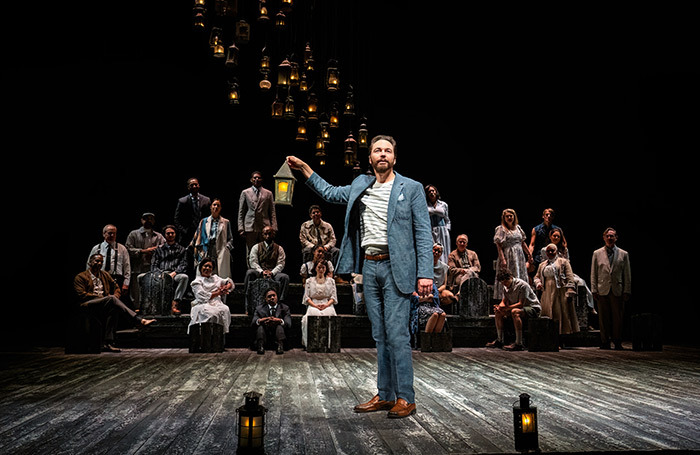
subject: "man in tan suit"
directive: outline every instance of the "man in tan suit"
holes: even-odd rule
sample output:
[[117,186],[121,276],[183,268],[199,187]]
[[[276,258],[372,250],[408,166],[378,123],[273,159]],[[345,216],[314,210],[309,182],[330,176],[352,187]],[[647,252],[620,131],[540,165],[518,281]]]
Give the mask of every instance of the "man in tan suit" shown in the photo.
[[591,269],[591,291],[598,304],[598,308],[601,340],[601,349],[610,349],[610,342],[613,341],[616,350],[622,350],[621,342],[625,301],[629,300],[631,293],[631,277],[629,256],[627,252],[619,248],[615,245],[618,237],[615,229],[607,228],[602,236],[606,245],[593,253]]
[[262,187],[263,178],[261,172],[255,171],[251,175],[251,180],[252,186],[242,191],[239,200],[238,222],[237,224],[239,234],[245,239],[246,245],[246,263],[249,265],[248,259],[252,246],[262,241],[262,232],[264,227],[269,226],[276,231],[278,230],[273,192]]

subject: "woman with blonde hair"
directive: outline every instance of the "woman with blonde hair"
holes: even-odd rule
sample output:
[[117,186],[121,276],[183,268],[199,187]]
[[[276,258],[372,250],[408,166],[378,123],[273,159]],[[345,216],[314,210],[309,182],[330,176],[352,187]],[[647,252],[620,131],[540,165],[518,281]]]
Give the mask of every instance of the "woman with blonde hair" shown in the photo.
[[[526,240],[527,238],[525,233],[518,223],[517,213],[512,209],[508,208],[502,211],[501,220],[501,224],[495,228],[494,239],[497,249],[498,255],[498,259],[496,263],[496,277],[502,270],[509,270],[514,277],[522,279],[526,282],[529,282],[528,273],[528,267],[531,267],[534,262]],[[496,280],[494,287],[494,298],[499,300],[503,298],[504,293],[503,284]]]

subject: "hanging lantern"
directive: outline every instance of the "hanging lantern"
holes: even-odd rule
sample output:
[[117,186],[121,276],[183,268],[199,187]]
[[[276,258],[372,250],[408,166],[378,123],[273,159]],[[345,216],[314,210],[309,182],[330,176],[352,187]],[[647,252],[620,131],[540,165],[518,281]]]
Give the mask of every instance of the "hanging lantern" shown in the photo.
[[230,68],[234,68],[234,67],[238,66],[239,58],[239,48],[236,47],[235,43],[232,43],[228,48],[225,65]]
[[332,129],[338,128],[340,120],[340,116],[338,108],[337,103],[333,103],[329,111],[329,127]]
[[293,4],[293,0],[282,0],[282,7],[281,5],[282,10],[286,12],[287,13],[291,12]]
[[299,66],[298,63],[292,61],[290,64],[291,65],[289,82],[290,86],[294,88],[299,86],[300,82]]
[[275,26],[280,29],[285,27],[286,25],[286,16],[281,10],[276,14],[275,19]]
[[514,434],[515,450],[522,452],[539,451],[537,421],[537,408],[530,406],[530,396],[524,393],[519,396],[519,406],[514,404],[513,408],[514,424]]
[[307,133],[307,127],[306,118],[304,115],[300,115],[297,124],[297,130],[296,141],[301,142],[305,142],[308,140]]
[[221,58],[225,57],[225,48],[223,42],[222,33],[223,35],[222,29],[218,27],[213,27],[210,36],[209,44],[213,54],[214,58]]
[[266,4],[266,0],[261,0],[259,1],[258,12],[258,19],[257,17],[258,22],[263,23],[268,23],[270,18],[269,19],[268,9]]
[[304,52],[303,57],[303,61],[304,67],[306,71],[313,71],[314,67],[314,63],[312,51],[310,47],[310,43],[307,42]]
[[344,106],[343,116],[351,118],[355,116],[355,111],[354,96],[351,90],[350,92],[349,90]]
[[344,155],[344,165],[347,167],[352,167],[356,164],[357,158],[357,142],[354,138],[351,131],[348,136],[344,142],[345,146]]
[[337,91],[340,85],[339,78],[339,71],[337,67],[337,64],[335,60],[331,60],[327,69],[326,76],[326,84],[327,90],[332,91]]
[[240,104],[240,93],[238,81],[235,79],[229,83],[229,88],[228,97],[230,105],[236,105]]
[[206,12],[206,8],[204,4],[199,2],[194,5],[193,11],[194,16],[193,23],[195,30],[199,31],[203,31],[206,27],[206,17],[205,19]]
[[318,120],[318,111],[317,113],[318,105],[318,100],[315,94],[313,92],[308,95],[307,104],[308,119],[312,120]]
[[322,117],[321,118],[319,124],[320,128],[319,135],[322,140],[326,143],[330,143],[330,133],[328,121],[325,113],[320,116]]
[[245,20],[241,19],[236,22],[235,27],[235,39],[240,43],[247,44],[250,40],[250,36],[251,32],[250,25]]
[[360,149],[365,149],[369,147],[368,132],[367,126],[363,118],[363,122],[360,125],[358,132],[358,137],[357,144]]
[[259,404],[259,400],[262,395],[259,393],[250,391],[244,394],[245,399],[244,404],[236,410],[238,426],[237,425],[238,447],[238,452],[246,452],[250,453],[257,452],[262,453],[264,450],[264,436],[266,432],[265,423],[265,416],[267,409],[263,406]]
[[299,90],[303,92],[307,92],[309,88],[307,76],[305,72],[303,72],[300,79],[299,84]]
[[296,118],[295,111],[294,101],[291,95],[288,95],[285,102],[284,108],[284,112],[283,117],[288,120],[292,120]]
[[272,112],[271,113],[272,118],[275,119],[279,119],[283,118],[284,110],[284,103],[282,103],[277,95],[276,95],[271,107]]
[[278,67],[278,71],[277,86],[284,89],[288,88],[290,83],[291,65],[286,57]]
[[291,169],[285,159],[285,161],[274,176],[275,183],[274,202],[277,204],[287,205],[291,206],[294,188],[296,180]]

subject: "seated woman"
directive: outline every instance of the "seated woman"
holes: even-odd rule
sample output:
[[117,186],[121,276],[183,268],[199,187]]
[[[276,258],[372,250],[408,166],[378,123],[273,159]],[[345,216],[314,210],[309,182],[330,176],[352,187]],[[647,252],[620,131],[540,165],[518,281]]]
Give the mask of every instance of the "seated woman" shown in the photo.
[[440,306],[440,301],[437,287],[434,283],[432,294],[422,298],[415,291],[411,296],[411,331],[415,336],[421,330],[427,333],[433,332],[438,333],[443,330],[446,317],[446,313]]
[[224,333],[228,333],[231,320],[231,316],[229,307],[223,303],[221,296],[229,294],[234,287],[233,281],[229,278],[224,279],[213,273],[214,267],[214,262],[212,258],[204,258],[199,265],[199,270],[200,274],[191,284],[191,286],[195,299],[192,303],[191,313],[190,311],[191,320],[187,330],[189,334],[189,326],[197,324],[209,322],[222,325],[224,329]]
[[313,275],[306,280],[304,289],[303,302],[308,307],[306,312],[301,321],[302,335],[302,343],[306,348],[308,337],[308,316],[335,316],[336,312],[334,306],[337,301],[337,294],[335,282],[332,277],[327,276],[328,267],[325,258],[319,258],[314,264],[313,271]]

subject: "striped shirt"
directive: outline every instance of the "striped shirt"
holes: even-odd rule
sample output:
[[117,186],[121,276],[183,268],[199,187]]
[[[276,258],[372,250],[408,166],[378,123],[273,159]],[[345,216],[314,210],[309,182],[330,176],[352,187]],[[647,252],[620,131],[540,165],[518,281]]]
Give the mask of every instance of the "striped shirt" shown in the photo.
[[360,219],[361,245],[367,254],[378,254],[388,252],[388,238],[387,234],[388,226],[388,206],[393,184],[393,180],[384,184],[376,182],[364,192],[360,199],[361,203],[360,208]]

